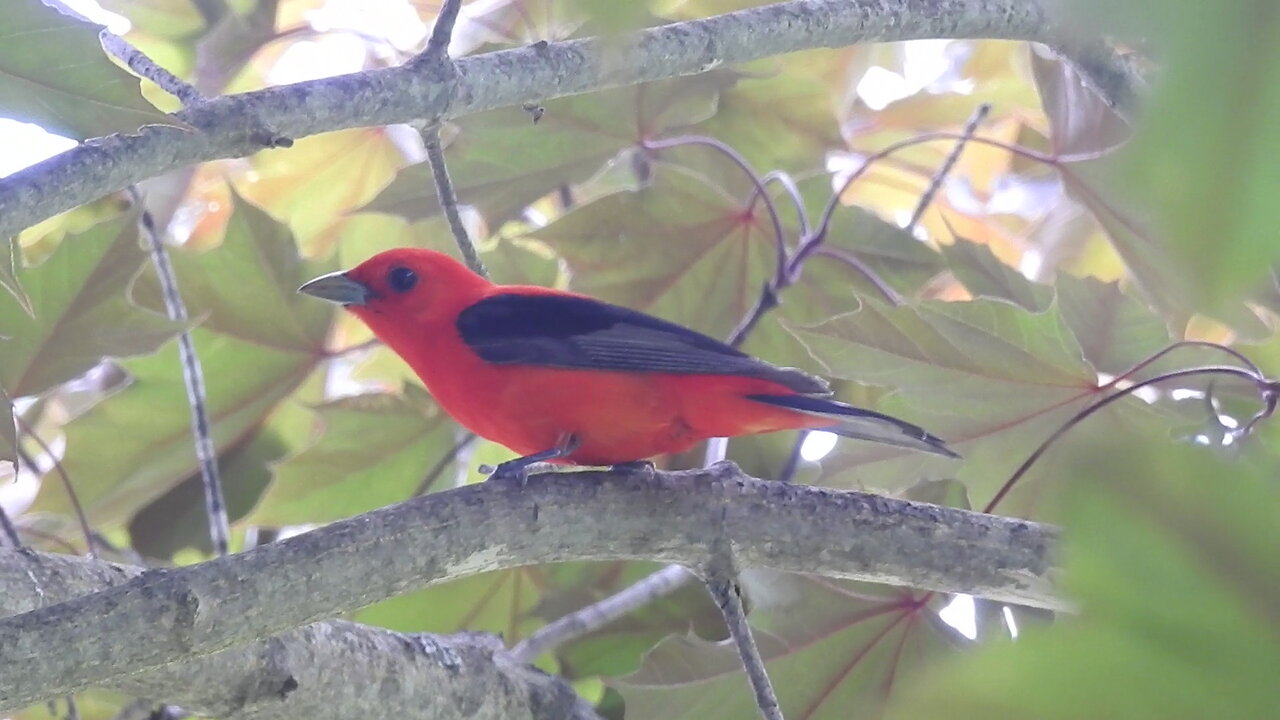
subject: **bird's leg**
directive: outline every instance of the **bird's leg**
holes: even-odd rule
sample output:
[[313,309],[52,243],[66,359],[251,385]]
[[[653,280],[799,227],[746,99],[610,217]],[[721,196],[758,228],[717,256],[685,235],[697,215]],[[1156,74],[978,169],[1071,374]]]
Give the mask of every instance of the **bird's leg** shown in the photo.
[[579,447],[581,441],[572,434],[566,434],[555,447],[536,453],[500,463],[490,474],[489,481],[518,481],[522,488],[527,482],[529,466],[536,463],[567,456]]

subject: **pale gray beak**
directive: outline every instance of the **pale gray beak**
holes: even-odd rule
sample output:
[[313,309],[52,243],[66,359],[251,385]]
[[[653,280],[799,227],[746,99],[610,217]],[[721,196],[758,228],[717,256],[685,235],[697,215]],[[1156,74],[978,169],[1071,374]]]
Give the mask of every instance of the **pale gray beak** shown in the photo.
[[298,288],[298,292],[306,294],[346,306],[355,305],[365,305],[369,299],[376,297],[374,293],[364,285],[348,277],[345,272],[340,271],[321,276],[310,281]]

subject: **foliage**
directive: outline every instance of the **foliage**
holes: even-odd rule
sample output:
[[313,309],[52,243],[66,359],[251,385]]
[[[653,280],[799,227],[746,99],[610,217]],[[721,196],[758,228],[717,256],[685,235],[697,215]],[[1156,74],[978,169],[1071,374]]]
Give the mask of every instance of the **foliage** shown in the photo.
[[[1277,107],[1275,13],[1261,0],[1230,7],[1180,0],[1179,9],[1145,16],[1169,60],[1142,121],[1132,129],[1083,86],[1070,66],[1022,43],[967,41],[827,50],[545,103],[539,120],[517,107],[460,118],[445,129],[450,167],[485,260],[499,280],[569,287],[725,337],[753,310],[765,284],[778,282],[777,247],[813,249],[743,346],[757,355],[831,376],[843,398],[915,422],[950,440],[962,463],[845,440],[818,462],[802,461],[796,480],[893,494],[1066,524],[1066,586],[1082,603],[1082,613],[1044,624],[1041,612],[978,603],[978,640],[965,637],[939,615],[952,599],[921,592],[755,572],[746,577],[752,619],[787,718],[1264,716],[1280,704],[1266,671],[1277,666],[1275,536],[1277,433],[1266,424],[1248,439],[1229,432],[1258,409],[1254,384],[1185,376],[1115,401],[1075,426],[1010,487],[1007,481],[1042,441],[1100,399],[1162,371],[1233,361],[1202,346],[1132,369],[1171,342],[1187,339],[1238,345],[1268,370],[1280,373],[1280,287],[1276,283]],[[415,137],[402,127],[314,135],[292,147],[158,178],[148,192],[177,199],[162,217],[175,241],[170,250],[208,387],[209,410],[237,545],[480,479],[474,467],[511,457],[507,449],[479,440],[429,476],[463,436],[406,369],[351,318],[293,292],[302,281],[392,246],[453,247]],[[0,497],[33,547],[85,546],[43,443],[51,444],[95,530],[154,564],[199,562],[210,552],[175,335],[130,212],[101,204],[44,222],[0,250],[0,460],[34,457],[40,466],[1,470],[40,487],[31,505],[0,487]],[[756,712],[739,663],[705,594],[694,586],[557,649],[539,664],[594,689],[606,716],[633,718],[745,718]],[[95,32],[31,0],[18,0],[0,34],[0,112],[79,139],[171,120],[142,99],[132,78],[103,57]],[[619,590],[655,568],[641,562],[523,568],[427,589],[361,611],[355,619],[402,630],[499,632],[512,644],[559,617]],[[334,39],[305,25],[318,0],[232,4],[246,19],[276,10],[270,42],[255,24],[205,19],[183,0],[101,1],[134,23],[127,37],[197,82],[201,58],[217,57],[219,81],[241,90],[266,84],[305,43]],[[454,46],[473,51],[628,27],[648,19],[601,2],[506,1],[462,19]],[[775,477],[794,450],[793,436],[734,439],[728,455],[758,476]],[[759,3],[691,0],[651,4],[661,20],[698,17]],[[993,108],[932,197],[928,188],[980,102]],[[404,57],[409,50],[363,32],[359,70]],[[771,181],[762,202],[745,167],[695,138],[714,138]],[[53,68],[29,34],[43,28],[57,36],[62,67]],[[95,696],[82,713],[109,718],[125,699]],[[923,196],[930,201],[915,228],[904,227]],[[702,461],[693,454],[660,460],[673,467]],[[429,24],[435,3],[413,4]]]

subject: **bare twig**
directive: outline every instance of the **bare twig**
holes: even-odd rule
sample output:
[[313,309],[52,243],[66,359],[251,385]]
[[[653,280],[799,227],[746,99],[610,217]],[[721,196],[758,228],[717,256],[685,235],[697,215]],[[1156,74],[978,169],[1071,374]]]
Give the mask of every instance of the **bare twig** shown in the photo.
[[419,56],[420,61],[427,63],[446,61],[453,31],[463,0],[445,0],[438,14],[426,47]]
[[425,494],[439,477],[457,458],[462,451],[477,439],[477,435],[468,432],[443,456],[436,463],[425,475],[413,493],[414,496]]
[[2,506],[0,506],[0,529],[7,543],[12,547],[18,548],[23,546],[21,539],[15,526]]
[[[806,237],[810,232],[810,222],[803,198],[795,181],[790,174],[780,170],[768,172],[763,178],[764,186],[774,183],[781,185],[791,200],[796,211],[800,237]],[[755,191],[751,202],[755,202],[755,195],[760,191]]]
[[176,98],[186,107],[203,102],[206,98],[198,89],[173,74],[153,61],[149,57],[118,35],[104,29],[99,34],[100,42],[105,50],[118,58],[137,74],[153,82],[166,92]]
[[[202,367],[189,329],[184,329],[178,337],[179,354],[190,410],[192,431],[196,455],[200,468],[211,541],[214,552],[219,556],[229,554],[230,533],[228,517],[219,473],[217,453],[212,439]],[[138,190],[134,187],[129,190],[134,203],[139,209],[139,226],[147,241],[160,284],[168,316],[172,320],[186,324],[188,316],[162,237]]]
[[928,186],[920,198],[909,220],[904,229],[910,232],[914,230],[933,200],[944,181],[958,160],[967,142],[972,138],[978,127],[990,112],[992,106],[987,103],[982,103],[975,110],[964,127],[962,135],[942,164],[933,175]]
[[458,209],[458,200],[447,168],[438,125],[433,124],[421,130],[428,161],[431,168],[440,206],[447,219],[456,243],[468,267],[483,277],[488,277],[489,273],[467,231]]
[[65,468],[50,446],[25,422],[19,414],[14,416],[19,431],[32,439],[51,460],[53,469],[60,479],[66,492],[86,543],[86,552],[91,557],[98,558],[94,541],[94,534],[74,486]]
[[[448,222],[452,234],[466,264],[476,273],[487,278],[489,274],[463,222],[458,207],[458,199],[448,170],[440,133],[440,113],[426,118],[417,123],[433,178],[440,207]],[[461,0],[446,0],[441,7],[425,49],[407,64],[410,68],[435,78],[447,87],[447,94],[451,97],[456,92],[457,70],[448,54],[452,33],[461,5]]]
[[[1256,424],[1274,414],[1280,397],[1280,382],[1272,381],[1241,368],[1233,366],[1205,366],[1167,372],[1130,385],[1085,407],[1062,424],[1042,442],[1005,482],[984,508],[983,512],[992,512],[1018,481],[1048,449],[1052,444],[1085,419],[1112,403],[1145,387],[1174,379],[1202,375],[1224,375],[1249,380],[1259,391],[1263,406],[1245,426],[1237,432],[1242,436],[1252,431]],[[1157,357],[1166,353],[1170,348],[1157,352]],[[1150,358],[1139,365],[1145,365],[1151,362]]]
[[792,482],[799,467],[801,456],[801,452],[804,444],[809,435],[810,430],[800,430],[794,442],[786,460],[779,472],[777,478],[778,482]]
[[512,648],[510,652],[515,659],[521,662],[531,663],[544,653],[571,641],[602,628],[629,614],[639,607],[650,604],[679,590],[694,576],[681,565],[669,565],[628,587],[625,592],[615,594],[598,602],[561,617],[538,630]]
[[706,569],[706,585],[715,602],[722,612],[729,632],[737,647],[750,684],[755,694],[757,707],[763,720],[784,720],[764,662],[756,645],[741,598],[741,589],[733,569],[731,557],[712,561]]

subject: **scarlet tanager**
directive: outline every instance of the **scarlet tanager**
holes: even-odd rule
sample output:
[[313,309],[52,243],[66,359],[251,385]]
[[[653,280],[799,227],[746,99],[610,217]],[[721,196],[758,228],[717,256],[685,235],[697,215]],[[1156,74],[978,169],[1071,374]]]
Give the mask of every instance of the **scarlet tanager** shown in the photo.
[[958,458],[939,438],[898,419],[829,399],[828,383],[798,369],[773,366],[707,336],[658,318],[578,294],[536,286],[494,284],[442,253],[420,249],[396,249],[377,254],[351,270],[324,275],[301,286],[300,292],[344,305],[416,372],[440,406],[471,431],[520,453],[523,457],[499,466],[498,473],[523,475],[526,465],[542,460],[590,465],[622,464],[686,450],[702,440],[792,429],[819,429],[851,437]]

